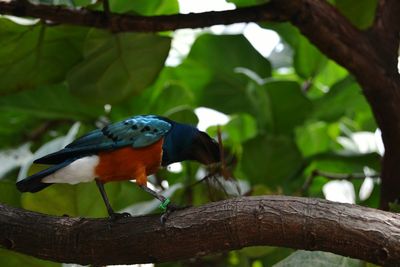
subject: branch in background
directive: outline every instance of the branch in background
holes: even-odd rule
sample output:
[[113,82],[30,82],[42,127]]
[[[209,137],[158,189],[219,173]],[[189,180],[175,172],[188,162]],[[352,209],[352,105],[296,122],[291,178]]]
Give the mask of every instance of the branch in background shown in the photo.
[[0,244],[5,248],[41,258],[59,262],[102,265],[176,261],[256,245],[266,245],[290,247],[299,249],[327,251],[387,266],[396,266],[400,261],[400,215],[355,205],[336,203],[325,200],[282,196],[265,196],[261,197],[245,197],[212,203],[175,212],[169,218],[165,225],[160,224],[159,215],[126,218],[113,222],[106,219],[91,219],[48,216],[5,206],[0,203]]
[[31,17],[54,21],[60,23],[90,27],[110,29],[114,32],[124,32],[128,31],[145,32],[152,32],[172,30],[187,28],[197,28],[210,26],[220,24],[230,24],[238,22],[267,21],[267,20],[280,21],[287,20],[287,17],[276,12],[268,5],[264,5],[242,8],[234,10],[214,12],[207,12],[196,14],[182,14],[155,16],[150,17],[118,14],[111,14],[106,17],[104,12],[84,9],[73,9],[60,6],[44,5],[35,5],[25,1],[18,1],[4,2],[0,1],[0,14],[24,17]]
[[346,180],[361,179],[365,179],[366,177],[377,178],[381,176],[378,174],[367,175],[363,173],[352,173],[348,174],[338,173],[334,173],[317,170],[313,170],[306,180],[302,187],[301,193],[303,196],[305,192],[307,192],[313,181],[315,177],[320,176],[324,177],[330,180]]

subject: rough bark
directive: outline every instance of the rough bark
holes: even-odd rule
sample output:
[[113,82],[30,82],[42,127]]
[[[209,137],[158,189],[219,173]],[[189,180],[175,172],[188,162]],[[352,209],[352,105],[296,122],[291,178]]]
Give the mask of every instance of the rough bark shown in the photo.
[[271,10],[269,5],[263,5],[243,8],[235,10],[212,12],[206,12],[198,14],[181,14],[154,16],[145,16],[125,15],[113,13],[108,15],[103,12],[83,9],[73,9],[60,6],[42,5],[35,5],[25,1],[0,2],[0,14],[15,15],[15,16],[39,18],[57,23],[62,23],[82,26],[108,29],[114,32],[136,31],[137,32],[151,32],[171,30],[186,28],[197,28],[210,26],[220,24],[229,24],[237,22],[265,21],[270,20],[278,21],[287,20],[282,15]]
[[128,218],[112,222],[105,219],[94,219],[59,217],[53,217],[0,205],[0,244],[9,249],[42,258],[60,262],[73,262],[81,264],[94,264],[99,265],[174,261],[257,245],[265,245],[282,246],[301,249],[327,251],[387,266],[399,266],[400,258],[400,215],[354,205],[335,203],[326,200],[278,196],[246,197],[212,203],[199,207],[195,207],[173,213],[165,225],[160,224],[159,215]]

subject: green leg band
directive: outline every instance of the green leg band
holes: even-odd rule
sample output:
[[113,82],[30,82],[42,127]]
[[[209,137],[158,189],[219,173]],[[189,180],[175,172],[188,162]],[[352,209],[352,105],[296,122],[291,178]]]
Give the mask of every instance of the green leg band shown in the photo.
[[165,201],[160,204],[159,208],[164,211],[166,211],[168,204],[171,202],[170,199],[166,198]]

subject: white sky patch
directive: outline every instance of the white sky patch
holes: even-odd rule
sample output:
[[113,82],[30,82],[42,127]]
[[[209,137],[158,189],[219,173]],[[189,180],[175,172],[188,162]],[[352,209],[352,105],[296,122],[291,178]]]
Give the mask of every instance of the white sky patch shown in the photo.
[[226,124],[229,120],[228,116],[220,112],[207,108],[202,107],[200,108],[196,108],[195,111],[196,114],[199,119],[199,124],[198,122],[197,128],[202,131],[205,131],[208,127],[216,125],[222,125]]
[[231,3],[228,3],[224,0],[201,0],[203,1],[195,0],[179,0],[180,13],[186,14],[191,13],[197,13],[211,11],[217,11],[230,10],[235,9],[235,5]]
[[354,187],[352,183],[346,180],[337,180],[333,181],[330,181],[323,186],[323,193],[326,199],[329,200],[342,203],[347,203],[354,204],[355,202],[355,192]]
[[168,170],[169,171],[173,173],[178,173],[182,172],[182,170],[183,168],[181,163],[177,162],[177,163],[170,164],[167,168]]
[[279,35],[275,32],[270,30],[264,29],[255,23],[248,23],[245,28],[243,32],[245,37],[246,37],[259,53],[263,55],[264,57],[268,57],[271,53],[275,47],[279,46],[280,40]]

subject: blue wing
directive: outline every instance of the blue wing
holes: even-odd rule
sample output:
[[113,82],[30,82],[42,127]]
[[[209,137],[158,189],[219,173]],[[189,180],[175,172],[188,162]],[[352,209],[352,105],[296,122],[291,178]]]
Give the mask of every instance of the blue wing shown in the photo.
[[172,126],[170,121],[158,116],[150,115],[143,115],[139,116],[135,116],[120,122],[108,125],[102,129],[95,130],[81,137],[65,147],[64,149],[35,160],[35,163],[52,164],[58,164],[68,159],[81,157],[97,153],[97,152],[117,149],[122,147],[129,146],[136,148],[144,147],[153,144],[168,133]]

